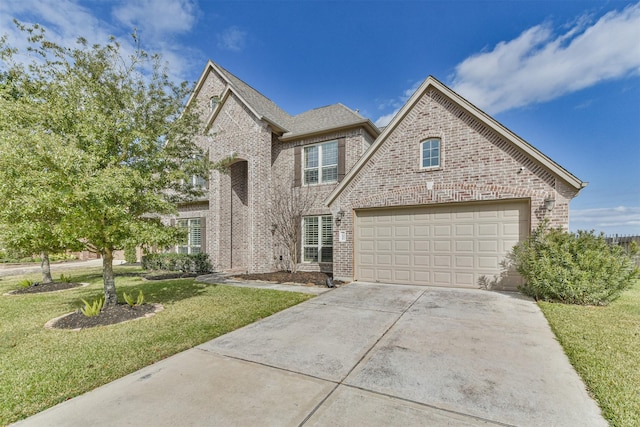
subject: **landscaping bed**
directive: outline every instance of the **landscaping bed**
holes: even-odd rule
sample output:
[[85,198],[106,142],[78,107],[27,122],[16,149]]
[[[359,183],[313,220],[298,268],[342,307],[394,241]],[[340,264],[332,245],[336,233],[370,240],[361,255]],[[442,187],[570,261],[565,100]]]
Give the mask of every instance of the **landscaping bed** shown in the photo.
[[116,304],[118,305],[103,308],[99,315],[88,317],[78,311],[60,317],[48,322],[46,326],[52,329],[79,329],[116,324],[152,315],[162,307],[157,304],[145,304],[133,307],[126,304]]
[[[321,272],[304,272],[300,271],[296,272],[292,272],[280,271],[280,272],[245,274],[236,275],[232,277],[234,278],[242,280],[258,280],[282,283],[294,283],[319,286],[327,286],[327,279],[333,277],[329,274]],[[344,284],[340,281],[331,281],[336,285]]]
[[82,286],[82,283],[62,282],[53,282],[45,284],[41,283],[36,284],[26,287],[18,289],[8,292],[13,295],[20,294],[30,294],[37,293],[50,292],[68,289],[74,288]]

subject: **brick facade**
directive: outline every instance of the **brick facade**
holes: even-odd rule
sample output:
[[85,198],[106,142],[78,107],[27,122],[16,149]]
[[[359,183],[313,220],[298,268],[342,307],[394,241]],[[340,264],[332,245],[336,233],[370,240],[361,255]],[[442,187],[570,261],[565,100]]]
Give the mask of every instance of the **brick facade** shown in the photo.
[[[533,229],[546,217],[553,226],[568,227],[569,201],[579,192],[535,159],[436,89],[432,88],[420,97],[411,110],[386,138],[331,205],[331,212],[343,211],[348,213],[334,232],[344,231],[347,236],[347,242],[334,242],[334,276],[346,279],[353,278],[353,243],[354,209],[384,207],[392,207],[516,199],[529,200],[531,212],[530,223]],[[433,137],[441,139],[441,166],[434,169],[421,169],[420,142]],[[544,208],[545,198],[555,198],[555,208],[550,212]]]
[[[205,217],[206,240],[203,244],[216,269],[252,272],[266,272],[280,269],[287,265],[288,250],[276,245],[269,213],[273,193],[287,191],[299,184],[296,179],[296,154],[304,146],[339,140],[339,169],[347,173],[345,182],[304,187],[303,191],[316,200],[304,215],[334,215],[333,264],[300,263],[298,269],[328,271],[341,278],[353,278],[353,209],[513,199],[528,200],[531,208],[530,224],[533,228],[546,217],[556,226],[568,227],[568,203],[579,191],[575,183],[566,182],[561,173],[554,172],[529,150],[519,146],[464,105],[447,93],[430,86],[411,100],[411,107],[401,119],[381,135],[370,122],[343,106],[315,110],[296,117],[289,116],[246,84],[213,63],[209,63],[190,102],[199,106],[206,132],[196,140],[214,162],[233,154],[236,160],[225,174],[214,170],[209,178],[207,201],[179,206],[179,217]],[[441,164],[437,169],[427,170],[420,168],[420,143],[431,136],[441,139]],[[316,129],[306,122],[294,131],[296,118],[317,118],[323,115]],[[546,198],[555,198],[555,208],[550,212],[543,208]],[[346,242],[338,242],[338,232],[346,232]],[[334,220],[338,210],[346,213],[341,220]],[[261,115],[264,110],[273,114],[269,119]],[[221,102],[212,106],[209,100],[213,97]],[[327,126],[331,119],[340,126]]]

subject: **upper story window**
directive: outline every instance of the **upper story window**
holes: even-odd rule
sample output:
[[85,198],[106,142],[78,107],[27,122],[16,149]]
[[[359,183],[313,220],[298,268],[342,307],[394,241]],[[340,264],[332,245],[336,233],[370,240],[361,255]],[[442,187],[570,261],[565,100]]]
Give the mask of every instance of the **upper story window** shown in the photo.
[[209,111],[213,111],[218,103],[220,102],[220,97],[218,96],[212,96],[209,100]]
[[438,138],[431,138],[421,142],[421,168],[425,169],[432,168],[436,168],[441,166],[441,140]]
[[309,185],[335,183],[338,179],[338,141],[331,141],[320,144],[304,147],[303,158],[303,185]]
[[205,189],[206,187],[206,180],[202,177],[196,175],[192,175],[189,179],[180,181],[183,185],[186,184],[191,187],[197,188],[200,189]]

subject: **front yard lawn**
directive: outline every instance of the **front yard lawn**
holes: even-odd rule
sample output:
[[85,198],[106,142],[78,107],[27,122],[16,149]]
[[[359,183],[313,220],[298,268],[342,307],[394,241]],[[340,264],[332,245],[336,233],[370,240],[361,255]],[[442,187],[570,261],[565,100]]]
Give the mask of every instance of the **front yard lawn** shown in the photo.
[[78,309],[82,305],[80,298],[91,301],[102,295],[102,278],[100,269],[70,270],[69,274],[75,282],[89,282],[90,286],[57,292],[12,296],[1,295],[16,288],[18,280],[25,277],[38,280],[40,275],[0,278],[0,395],[0,425],[11,423],[133,372],[143,367],[311,298],[304,294],[206,284],[187,279],[144,281],[139,275],[141,271],[138,267],[114,267],[119,298],[122,302],[122,292],[135,295],[142,289],[146,303],[161,303],[165,309],[151,318],[109,326],[86,329],[77,332],[66,330],[46,330],[43,325],[50,319]]
[[640,426],[640,282],[636,282],[634,286],[623,293],[621,297],[605,307],[569,305],[556,303],[538,302],[541,308],[573,365],[602,409],[604,417],[615,427]]

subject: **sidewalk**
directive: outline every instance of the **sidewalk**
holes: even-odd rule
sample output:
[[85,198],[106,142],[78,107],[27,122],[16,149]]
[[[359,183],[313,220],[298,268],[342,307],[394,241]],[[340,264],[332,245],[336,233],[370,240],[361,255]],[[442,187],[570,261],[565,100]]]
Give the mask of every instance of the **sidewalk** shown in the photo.
[[[39,264],[22,265],[10,264],[0,264],[0,277],[5,277],[36,273],[41,273],[41,268]],[[94,259],[96,260],[78,261],[74,261],[58,263],[51,263],[51,272],[54,273],[71,269],[87,268],[96,267],[101,267],[103,260],[101,259]],[[114,265],[124,264],[125,260],[114,260]]]

